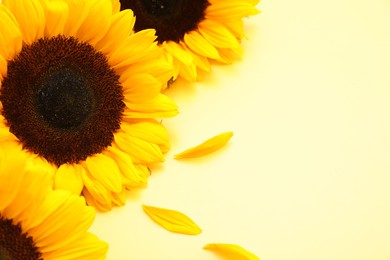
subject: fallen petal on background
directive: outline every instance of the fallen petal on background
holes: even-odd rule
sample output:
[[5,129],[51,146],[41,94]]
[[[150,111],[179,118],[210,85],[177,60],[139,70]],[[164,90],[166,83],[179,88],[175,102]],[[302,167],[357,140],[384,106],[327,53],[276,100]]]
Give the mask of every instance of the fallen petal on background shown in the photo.
[[177,233],[192,235],[199,235],[202,231],[197,224],[196,224],[188,217],[182,213],[175,210],[173,210],[151,206],[143,205],[143,209],[146,214],[153,220],[158,224],[165,228],[166,230]]
[[208,244],[203,247],[204,249],[214,251],[221,254],[222,255],[227,257],[227,259],[242,260],[259,260],[261,259],[252,253],[246,250],[240,246],[233,244],[213,243],[209,244]]
[[211,153],[223,147],[230,139],[233,135],[233,133],[231,132],[227,132],[220,134],[213,137],[207,140],[199,145],[195,146],[180,153],[175,155],[175,159],[189,158],[193,158],[203,156]]

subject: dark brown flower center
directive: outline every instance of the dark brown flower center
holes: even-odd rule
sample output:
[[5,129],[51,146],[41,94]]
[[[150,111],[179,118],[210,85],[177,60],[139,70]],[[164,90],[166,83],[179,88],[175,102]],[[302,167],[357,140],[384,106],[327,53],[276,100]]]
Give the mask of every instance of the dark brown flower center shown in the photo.
[[38,260],[42,259],[41,254],[39,250],[35,245],[33,239],[27,234],[23,232],[19,224],[15,225],[12,220],[3,218],[0,214],[0,260],[13,260],[17,259],[30,260]]
[[158,37],[158,42],[160,43],[171,40],[172,41],[178,42],[183,39],[185,33],[192,31],[198,28],[198,24],[205,18],[205,10],[209,4],[207,0],[120,0],[121,4],[121,10],[128,9],[132,9],[136,17],[135,31],[141,31],[139,30],[154,28]]
[[124,107],[123,98],[123,90],[119,82],[119,77],[108,64],[106,57],[88,44],[71,37],[58,36],[50,38],[43,38],[32,44],[24,46],[18,56],[8,62],[7,76],[3,79],[0,100],[3,106],[2,114],[7,121],[11,131],[21,142],[24,148],[45,158],[49,161],[57,165],[68,163],[76,163],[90,156],[101,152],[112,143],[114,133],[119,129]]

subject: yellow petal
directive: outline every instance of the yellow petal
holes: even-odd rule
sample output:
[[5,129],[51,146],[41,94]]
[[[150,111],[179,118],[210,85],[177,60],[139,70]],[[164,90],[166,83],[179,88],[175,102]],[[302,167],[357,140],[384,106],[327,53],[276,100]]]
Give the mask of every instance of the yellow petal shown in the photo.
[[61,0],[57,0],[45,1],[41,0],[42,5],[44,9],[46,18],[45,31],[45,36],[50,37],[54,35],[63,34],[64,27],[67,19],[69,10],[68,6],[65,2]]
[[87,233],[75,241],[61,248],[61,250],[57,250],[43,255],[45,260],[46,259],[66,260],[73,259],[85,259],[102,260],[106,259],[105,255],[109,247],[107,243],[103,241],[99,240],[100,239],[91,233]]
[[124,102],[129,110],[125,110],[123,114],[124,118],[163,118],[175,116],[178,112],[177,105],[168,97],[162,94],[158,94],[155,98],[146,102],[142,103],[134,103]]
[[96,154],[93,156],[91,156],[86,159],[85,163],[89,172],[91,176],[99,182],[107,189],[114,192],[122,192],[121,174],[119,169],[117,165],[113,159],[103,154]]
[[[104,37],[111,24],[112,9],[112,5],[110,1],[99,1],[95,0],[89,10],[89,14],[88,14],[83,22],[78,29],[76,34],[77,38],[83,40],[81,41],[87,42],[93,45],[97,43],[101,39]],[[97,17],[99,17],[99,23],[97,26],[96,21]]]
[[72,165],[68,164],[62,164],[58,169],[55,175],[54,188],[57,189],[63,189],[68,190],[77,195],[80,195],[84,185],[81,177],[82,173],[81,172],[86,170],[80,165],[76,164]]
[[125,39],[129,36],[132,31],[135,20],[132,10],[128,9],[119,13],[115,13],[112,17],[111,25],[105,36],[95,45],[96,49],[101,51],[106,54],[112,50],[116,50]]
[[218,52],[215,47],[206,40],[199,32],[195,31],[191,31],[190,33],[185,34],[184,39],[185,42],[188,47],[195,52],[203,56],[215,59],[219,59],[219,55]]
[[211,250],[222,254],[228,258],[226,259],[243,260],[259,260],[261,259],[252,253],[246,250],[240,246],[233,244],[212,243],[204,246],[203,248],[207,250]]
[[44,34],[45,20],[44,10],[43,10],[42,6],[38,0],[32,0],[28,1],[24,0],[3,0],[2,3],[10,9],[18,22],[21,31],[23,36],[23,41],[28,44],[32,43],[38,39],[43,37]]
[[202,231],[191,219],[182,213],[174,210],[172,210],[150,206],[143,205],[144,212],[153,220],[158,224],[165,228],[166,230],[177,233],[192,235],[196,235],[201,233]]
[[130,120],[132,121],[125,121],[127,120],[122,121],[121,128],[128,134],[140,139],[159,145],[161,149],[164,153],[168,151],[170,147],[168,136],[168,133],[165,127],[159,123],[155,120],[147,120],[143,119],[142,121]]
[[[4,5],[0,4],[0,43],[1,41],[0,50],[0,54],[5,60],[9,60],[14,58],[20,51],[22,47],[22,34],[20,30],[17,22],[13,14]],[[1,72],[5,74],[5,68],[3,67]]]
[[160,93],[161,89],[161,82],[151,75],[146,73],[136,74],[130,76],[122,83],[123,89],[123,94],[126,102],[145,102],[152,99]]
[[[4,150],[3,145],[1,150],[0,148],[0,158],[3,158],[0,162],[0,179],[1,183],[5,183],[8,185],[3,185],[0,191],[0,197],[2,198],[0,201],[0,212],[10,204],[14,201],[15,196],[19,193],[19,189],[22,187],[23,179],[28,176],[33,174],[18,174],[23,172],[24,168],[23,162],[24,158],[23,154],[15,152],[6,148]],[[19,150],[14,149],[18,152]],[[29,182],[26,183],[30,184]]]
[[199,25],[199,30],[200,32],[210,43],[216,47],[223,48],[239,48],[240,45],[236,37],[222,24],[218,22],[211,20],[203,20]]
[[233,133],[231,132],[226,132],[221,134],[220,134],[209,139],[201,144],[186,150],[180,153],[175,155],[175,159],[187,158],[191,158],[203,156],[211,153],[223,147],[229,140],[233,135]]
[[119,12],[120,12],[120,5],[121,5],[120,1],[116,0],[111,0],[113,8],[112,7],[113,14],[115,14]]
[[[146,61],[150,59],[152,60],[161,57],[162,51],[157,45],[155,41],[156,37],[155,30],[151,29],[146,29],[133,34],[123,41],[121,45],[115,50],[111,53],[108,59],[110,66],[117,70],[122,70],[128,66],[138,62],[142,62]],[[126,59],[122,58],[126,56]]]
[[[92,224],[95,217],[95,210],[91,207],[85,207],[85,199],[80,196],[75,196],[67,191],[63,190],[58,190],[49,194],[41,207],[47,212],[50,212],[44,219],[43,216],[36,216],[38,225],[30,229],[28,233],[34,237],[34,241],[37,247],[44,249],[43,251],[52,251],[62,247],[77,239],[77,235],[86,232]],[[74,214],[73,212],[77,212],[79,214]]]
[[[98,204],[106,209],[111,209],[112,205],[111,191],[110,191],[101,183],[95,179],[91,175],[88,171],[84,171],[82,174],[82,179],[85,186],[83,190],[83,193],[87,200],[87,201],[89,205],[90,201],[95,201],[95,204]],[[86,191],[88,191],[89,197],[86,195]],[[100,206],[96,208],[100,209]],[[91,199],[89,199],[90,196]]]
[[164,161],[164,157],[160,148],[158,145],[143,140],[122,132],[120,132],[115,134],[114,139],[115,137],[115,143],[124,151],[130,155],[134,163],[147,163],[160,162]]
[[118,148],[115,144],[111,144],[113,145],[109,147],[103,153],[107,154],[114,159],[120,170],[123,178],[122,182],[124,186],[128,187],[132,187],[143,186],[147,183],[147,176],[142,175],[142,172],[137,170],[129,154],[124,152]]
[[165,50],[182,63],[186,65],[187,66],[191,65],[193,62],[192,56],[187,52],[183,49],[181,45],[175,42],[170,41],[168,42],[163,42],[163,44],[162,45]]
[[[186,80],[192,82],[190,81],[195,81],[197,78],[197,70],[196,65],[194,60],[192,61],[194,62],[188,65],[182,64],[181,65],[180,61],[175,58],[174,61],[174,66],[178,66],[179,68],[179,75]],[[192,57],[193,57],[191,54],[189,55]],[[178,63],[180,64],[177,64]]]
[[97,210],[101,212],[104,212],[109,211],[112,209],[113,205],[112,201],[101,201],[96,199],[95,195],[90,192],[89,191],[85,186],[82,193],[85,198],[88,205],[91,206],[92,206]]
[[241,20],[237,21],[225,21],[224,24],[237,38],[241,40],[245,35],[244,34],[244,22]]
[[168,62],[166,62],[163,60],[158,59],[156,60],[148,60],[143,62],[139,62],[136,66],[132,66],[122,71],[120,77],[120,82],[124,81],[132,75],[143,73],[147,73],[153,76],[159,80],[161,82],[168,82],[173,76],[173,69],[172,65]]
[[4,57],[0,55],[0,81],[2,81],[4,76],[6,76],[7,72],[7,62]]
[[255,15],[259,13],[261,13],[255,8],[254,8],[252,4],[243,2],[222,2],[217,4],[211,5],[207,8],[207,17],[211,17],[215,19],[221,18],[222,17],[227,20],[238,20],[248,16]]
[[82,24],[86,19],[92,7],[93,3],[93,1],[89,0],[82,1],[78,0],[66,0],[67,4],[69,8],[68,18],[64,26],[64,34],[67,36],[76,36],[76,34],[78,30]]
[[[194,61],[194,63],[198,68],[203,70],[207,72],[209,72],[211,71],[211,67],[209,61],[209,59],[205,56],[198,54],[190,50],[189,47],[185,46],[184,45],[184,49],[188,51],[192,56]],[[218,56],[219,58],[219,53]]]

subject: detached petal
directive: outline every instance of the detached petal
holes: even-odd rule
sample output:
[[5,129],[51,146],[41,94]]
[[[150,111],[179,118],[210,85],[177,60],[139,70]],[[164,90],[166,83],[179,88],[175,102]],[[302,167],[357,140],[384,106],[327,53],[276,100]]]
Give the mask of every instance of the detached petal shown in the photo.
[[211,138],[204,142],[199,145],[195,146],[180,153],[175,155],[175,159],[190,158],[198,157],[206,155],[211,153],[223,147],[230,139],[233,135],[233,133],[231,132],[227,132],[220,134]]
[[172,232],[191,235],[199,235],[202,231],[197,224],[196,224],[188,217],[182,213],[178,212],[178,211],[161,208],[143,205],[144,212],[153,220],[167,230]]
[[204,246],[203,248],[207,250],[216,251],[214,252],[222,253],[223,255],[231,257],[231,259],[240,260],[260,260],[260,258],[238,245],[232,244],[212,243]]

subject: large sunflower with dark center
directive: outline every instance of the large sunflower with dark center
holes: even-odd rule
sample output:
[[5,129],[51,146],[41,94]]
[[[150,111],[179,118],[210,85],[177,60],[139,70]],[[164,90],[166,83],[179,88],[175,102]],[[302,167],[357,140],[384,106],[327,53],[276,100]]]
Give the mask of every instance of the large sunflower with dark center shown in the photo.
[[10,130],[22,143],[24,148],[38,154],[58,166],[67,163],[76,163],[90,156],[101,152],[112,143],[114,134],[120,127],[121,116],[124,108],[122,88],[118,80],[119,78],[107,63],[107,59],[103,54],[98,52],[89,44],[80,42],[72,37],[57,36],[50,38],[41,39],[31,45],[24,46],[18,56],[9,62],[7,76],[3,79],[0,99],[3,105],[3,115],[9,124]]
[[160,43],[171,40],[172,41],[178,42],[184,38],[185,33],[189,32],[198,28],[198,23],[205,18],[205,10],[209,4],[207,0],[120,0],[121,4],[121,10],[128,9],[132,9],[137,17],[136,23],[134,27],[135,31],[152,28],[156,29],[157,39]]
[[177,105],[161,92],[161,88],[172,76],[172,66],[163,59],[163,52],[155,43],[155,31],[151,30],[134,33],[133,27],[135,18],[131,10],[120,11],[108,0],[69,1],[65,0],[2,0],[0,7],[0,127],[0,150],[9,145],[19,151],[16,156],[26,156],[27,164],[36,171],[45,170],[50,172],[53,188],[69,190],[78,195],[83,194],[89,204],[101,210],[110,210],[113,205],[125,205],[127,190],[145,185],[149,174],[149,165],[165,160],[163,154],[169,147],[167,130],[156,120],[177,115]]

